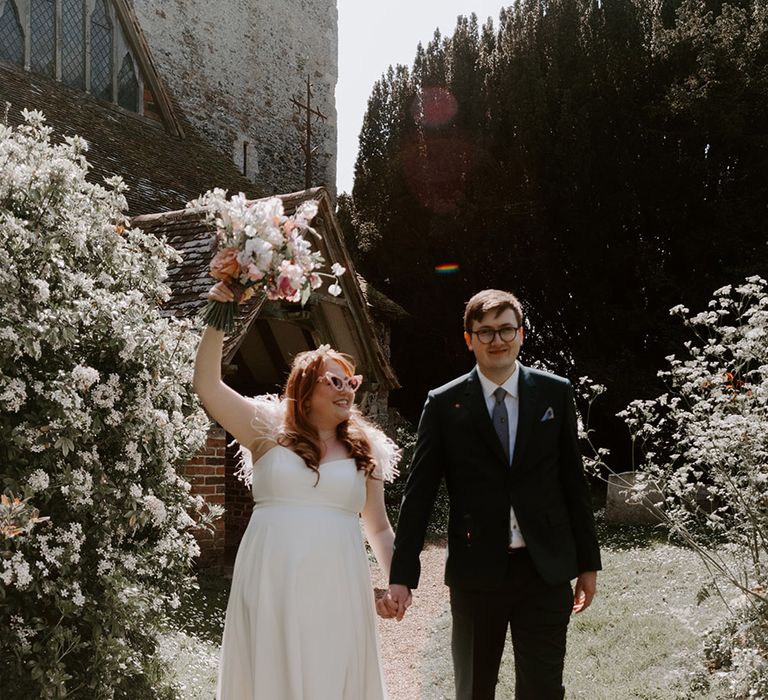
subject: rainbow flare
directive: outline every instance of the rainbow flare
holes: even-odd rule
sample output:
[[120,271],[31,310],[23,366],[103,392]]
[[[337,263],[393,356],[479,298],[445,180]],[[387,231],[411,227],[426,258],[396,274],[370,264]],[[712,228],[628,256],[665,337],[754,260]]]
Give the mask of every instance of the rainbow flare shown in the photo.
[[443,264],[434,267],[435,273],[442,274],[451,274],[459,271],[459,264]]

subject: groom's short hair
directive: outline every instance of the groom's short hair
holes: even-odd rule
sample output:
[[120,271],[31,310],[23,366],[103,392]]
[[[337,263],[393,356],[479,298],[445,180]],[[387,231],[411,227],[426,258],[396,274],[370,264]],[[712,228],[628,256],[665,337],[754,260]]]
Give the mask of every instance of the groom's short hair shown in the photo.
[[496,316],[502,313],[507,309],[512,309],[516,315],[518,326],[522,326],[523,318],[522,305],[515,295],[509,292],[493,289],[486,289],[474,295],[466,304],[464,314],[464,327],[467,332],[471,332],[473,321],[480,320],[490,311],[494,311]]

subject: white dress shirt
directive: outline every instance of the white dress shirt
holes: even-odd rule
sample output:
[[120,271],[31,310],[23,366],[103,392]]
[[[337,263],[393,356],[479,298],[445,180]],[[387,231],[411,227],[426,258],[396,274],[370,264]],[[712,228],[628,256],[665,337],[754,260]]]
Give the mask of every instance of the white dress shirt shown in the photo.
[[[519,377],[519,366],[516,361],[514,373],[500,386],[507,392],[504,400],[508,415],[509,439],[509,447],[510,461],[514,456],[514,452],[519,412],[519,395],[518,391]],[[489,415],[492,416],[496,400],[494,394],[499,385],[484,376],[478,367],[478,374]],[[520,530],[513,508],[510,506],[510,548],[514,549],[526,546],[525,542]]]

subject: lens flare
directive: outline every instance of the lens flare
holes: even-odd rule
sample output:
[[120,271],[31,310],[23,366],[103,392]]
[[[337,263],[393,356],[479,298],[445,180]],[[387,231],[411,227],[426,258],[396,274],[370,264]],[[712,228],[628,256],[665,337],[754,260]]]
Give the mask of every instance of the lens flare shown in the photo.
[[434,128],[440,127],[452,122],[458,111],[458,102],[448,88],[440,86],[423,88],[414,101],[411,107],[411,112],[415,121],[425,127]]
[[460,268],[458,264],[443,264],[434,267],[436,273],[444,275],[452,274],[458,272]]

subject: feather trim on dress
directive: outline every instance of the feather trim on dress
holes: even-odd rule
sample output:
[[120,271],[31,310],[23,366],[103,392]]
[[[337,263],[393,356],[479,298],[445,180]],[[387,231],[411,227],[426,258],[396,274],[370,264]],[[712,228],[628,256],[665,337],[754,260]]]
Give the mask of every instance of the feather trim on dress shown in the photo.
[[[281,432],[286,411],[286,399],[282,399],[275,394],[266,394],[254,397],[248,397],[254,408],[251,425],[265,442],[272,442],[276,443]],[[238,468],[234,475],[250,489],[252,483],[253,463],[253,457],[250,449],[240,445],[238,451]]]
[[[287,400],[274,394],[266,394],[248,398],[254,407],[254,415],[250,423],[258,433],[263,436],[263,440],[276,443],[283,428]],[[374,476],[390,482],[399,474],[397,466],[402,454],[400,448],[379,428],[361,416],[364,430],[370,444],[372,456],[376,464]],[[253,459],[251,451],[244,446],[240,446],[238,452],[239,465],[235,474],[248,488],[252,487]]]
[[379,428],[367,420],[365,420],[364,425],[365,432],[371,447],[372,456],[377,465],[373,475],[386,481],[391,482],[398,476],[399,472],[397,466],[402,455],[402,451],[393,440],[392,440]]

